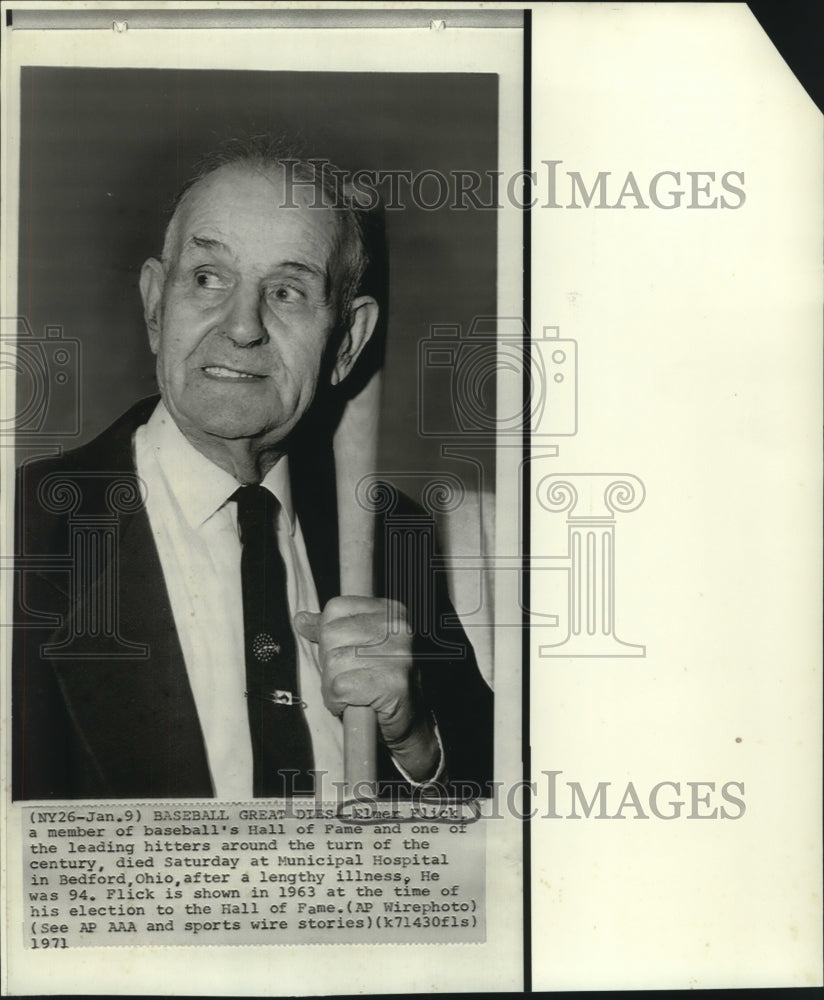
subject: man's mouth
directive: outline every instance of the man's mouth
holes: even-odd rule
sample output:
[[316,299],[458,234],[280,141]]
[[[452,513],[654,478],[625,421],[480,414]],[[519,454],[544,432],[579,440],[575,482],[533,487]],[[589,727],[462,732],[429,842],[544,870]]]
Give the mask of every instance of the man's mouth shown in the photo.
[[264,377],[257,374],[220,366],[205,366],[201,369],[205,374],[213,378],[225,380],[255,380]]

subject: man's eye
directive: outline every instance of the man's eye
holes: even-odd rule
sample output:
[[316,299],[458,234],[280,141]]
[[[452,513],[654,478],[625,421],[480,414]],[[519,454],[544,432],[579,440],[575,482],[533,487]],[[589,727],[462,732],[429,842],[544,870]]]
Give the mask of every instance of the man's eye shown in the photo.
[[286,285],[279,285],[272,288],[269,293],[269,297],[280,303],[292,304],[301,301],[304,297],[303,293],[298,289],[292,286]]
[[226,287],[225,283],[219,275],[214,272],[208,271],[200,271],[195,274],[195,279],[198,286],[205,289],[214,290],[224,289]]

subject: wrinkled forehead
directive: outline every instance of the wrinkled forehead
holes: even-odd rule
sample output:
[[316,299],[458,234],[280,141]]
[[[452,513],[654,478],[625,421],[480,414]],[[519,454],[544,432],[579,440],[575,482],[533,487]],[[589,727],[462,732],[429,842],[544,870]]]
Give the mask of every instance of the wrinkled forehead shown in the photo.
[[176,257],[190,237],[200,235],[242,243],[255,241],[260,244],[284,242],[303,243],[330,268],[341,240],[341,222],[336,211],[324,205],[323,198],[310,180],[297,182],[279,165],[260,167],[244,164],[232,164],[220,167],[194,183],[181,199],[169,224],[164,249],[164,258]]

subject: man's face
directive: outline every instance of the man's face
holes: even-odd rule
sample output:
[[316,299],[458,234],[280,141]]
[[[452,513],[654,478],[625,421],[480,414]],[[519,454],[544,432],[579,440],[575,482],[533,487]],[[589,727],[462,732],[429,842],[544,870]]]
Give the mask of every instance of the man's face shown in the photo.
[[178,211],[176,230],[164,268],[155,260],[146,263],[141,283],[152,349],[157,356],[157,377],[162,396],[175,421],[196,446],[205,439],[253,438],[267,445],[282,440],[301,419],[317,390],[323,355],[335,322],[335,299],[330,272],[337,222],[328,208],[278,208],[282,186],[277,175],[240,166],[226,166],[209,175],[191,190]]

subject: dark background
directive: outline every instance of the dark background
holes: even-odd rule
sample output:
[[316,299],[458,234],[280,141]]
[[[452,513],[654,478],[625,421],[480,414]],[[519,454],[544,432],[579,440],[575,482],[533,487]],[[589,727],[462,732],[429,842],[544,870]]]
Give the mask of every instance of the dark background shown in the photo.
[[[83,408],[76,438],[62,442],[68,448],[94,437],[134,401],[155,391],[154,360],[148,348],[138,287],[140,267],[149,255],[159,255],[170,202],[190,173],[193,159],[228,136],[265,131],[295,134],[312,151],[352,170],[497,169],[497,77],[489,74],[403,74],[116,69],[26,67],[21,80],[21,168],[18,312],[27,318],[37,339],[48,325],[62,327],[64,337],[82,341],[78,385]],[[496,212],[427,210],[411,206],[405,193],[406,209],[386,213],[390,265],[388,327],[379,469],[421,471],[448,467],[439,457],[440,441],[418,435],[417,390],[418,342],[428,337],[430,324],[459,324],[466,330],[475,315],[494,315],[496,300]],[[61,426],[60,408],[72,407],[70,385],[50,395],[48,426]],[[35,451],[21,437],[18,461]],[[449,408],[448,393],[439,402]],[[27,399],[23,384],[18,399]]]

